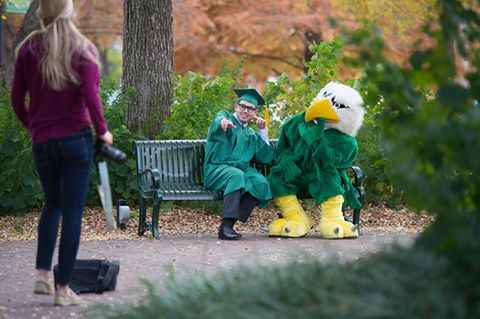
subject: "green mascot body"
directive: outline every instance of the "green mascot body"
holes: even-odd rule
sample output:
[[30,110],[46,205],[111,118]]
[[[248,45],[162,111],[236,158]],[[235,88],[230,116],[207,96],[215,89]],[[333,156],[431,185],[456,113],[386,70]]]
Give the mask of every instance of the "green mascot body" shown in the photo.
[[282,212],[282,218],[275,220],[269,227],[269,234],[273,236],[292,237],[299,237],[308,233],[313,226],[313,221],[303,210],[296,197],[296,194],[309,193],[322,208],[322,216],[320,224],[320,232],[324,238],[354,238],[358,236],[356,226],[344,220],[342,212],[342,207],[347,201],[352,208],[360,208],[362,204],[358,200],[351,182],[346,173],[346,169],[352,166],[358,154],[358,147],[355,136],[363,121],[364,110],[362,97],[354,89],[342,84],[331,82],[324,88],[319,93],[308,110],[296,115],[283,125],[278,144],[276,163],[268,177],[275,202]]

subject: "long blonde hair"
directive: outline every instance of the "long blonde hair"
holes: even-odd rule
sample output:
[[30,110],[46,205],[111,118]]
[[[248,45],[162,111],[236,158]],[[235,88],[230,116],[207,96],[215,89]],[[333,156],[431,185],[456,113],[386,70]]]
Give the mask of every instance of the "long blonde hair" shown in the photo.
[[43,38],[44,53],[40,60],[40,66],[43,78],[43,84],[47,83],[49,87],[55,90],[62,90],[68,82],[72,82],[78,85],[80,81],[79,75],[75,71],[72,66],[72,57],[75,52],[97,64],[100,68],[96,47],[82,34],[74,24],[75,12],[72,0],[40,0],[39,8],[36,13],[40,23],[41,29],[34,31],[25,38],[18,46],[16,50],[16,55],[25,43],[36,34],[42,34]]

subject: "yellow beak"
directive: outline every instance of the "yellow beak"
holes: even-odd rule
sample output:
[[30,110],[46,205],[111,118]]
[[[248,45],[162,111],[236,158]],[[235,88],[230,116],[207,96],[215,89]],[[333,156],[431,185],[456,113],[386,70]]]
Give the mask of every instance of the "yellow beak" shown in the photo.
[[307,110],[305,116],[305,121],[308,122],[313,120],[317,118],[325,118],[329,122],[339,122],[339,118],[330,103],[329,99],[323,99],[312,102]]

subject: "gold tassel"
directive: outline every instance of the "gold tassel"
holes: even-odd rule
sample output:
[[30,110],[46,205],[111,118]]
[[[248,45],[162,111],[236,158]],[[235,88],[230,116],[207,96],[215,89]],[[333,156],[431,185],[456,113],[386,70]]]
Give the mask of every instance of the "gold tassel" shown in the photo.
[[264,111],[264,119],[266,123],[266,126],[269,130],[270,128],[270,119],[268,110],[268,106],[266,105],[265,104]]

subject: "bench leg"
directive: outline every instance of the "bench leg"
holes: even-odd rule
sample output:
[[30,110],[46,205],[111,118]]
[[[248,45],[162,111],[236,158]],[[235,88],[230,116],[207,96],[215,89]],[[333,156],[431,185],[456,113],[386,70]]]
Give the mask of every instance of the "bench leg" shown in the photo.
[[140,197],[140,203],[139,201],[140,207],[139,215],[138,234],[139,236],[143,236],[145,232],[146,228],[146,199],[141,196]]
[[[354,174],[354,181],[353,185],[356,190],[357,196],[360,203],[363,203],[365,198],[365,190],[363,186],[362,187],[363,175],[362,171],[359,167],[355,166],[351,166]],[[361,209],[355,209],[353,212],[353,223],[358,226],[358,229],[359,235],[362,235],[360,231],[360,213]]]
[[154,201],[152,213],[152,222],[151,229],[153,236],[155,239],[159,239],[159,233],[158,229],[159,219],[159,211],[161,204],[163,200],[161,194],[158,192],[154,197]]
[[361,235],[360,228],[360,213],[361,209],[356,209],[354,210],[353,211],[353,224],[357,225],[358,226],[358,230],[360,236]]

